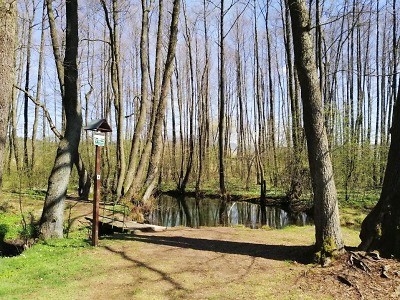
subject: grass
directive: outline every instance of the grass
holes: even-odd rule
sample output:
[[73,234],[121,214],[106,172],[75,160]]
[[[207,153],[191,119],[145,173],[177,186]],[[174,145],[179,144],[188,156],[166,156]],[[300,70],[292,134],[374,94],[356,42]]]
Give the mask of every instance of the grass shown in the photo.
[[11,213],[0,213],[0,238],[3,240],[11,240],[16,239],[20,237],[20,235],[24,233],[24,228],[22,224],[21,216],[16,214]]
[[84,276],[89,276],[95,264],[95,258],[90,254],[88,243],[83,239],[75,239],[55,240],[37,244],[26,251],[20,256],[11,258],[2,258],[0,266],[0,299],[44,299],[47,297],[42,295],[43,290],[48,291],[57,290],[57,299],[71,299],[71,286],[74,286],[76,280],[84,280]]

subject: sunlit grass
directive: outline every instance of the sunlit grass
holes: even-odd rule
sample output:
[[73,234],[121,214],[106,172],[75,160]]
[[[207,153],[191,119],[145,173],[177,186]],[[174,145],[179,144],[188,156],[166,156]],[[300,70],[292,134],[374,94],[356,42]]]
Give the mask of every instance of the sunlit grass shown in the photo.
[[89,276],[94,264],[95,258],[90,255],[89,248],[89,244],[83,239],[65,239],[63,240],[51,240],[45,243],[38,243],[31,248],[23,252],[20,256],[9,258],[0,258],[0,299],[44,299],[45,295],[41,296],[41,289],[49,290],[56,289],[58,294],[65,300],[68,294],[68,287],[72,284],[74,280],[82,280],[85,276]]

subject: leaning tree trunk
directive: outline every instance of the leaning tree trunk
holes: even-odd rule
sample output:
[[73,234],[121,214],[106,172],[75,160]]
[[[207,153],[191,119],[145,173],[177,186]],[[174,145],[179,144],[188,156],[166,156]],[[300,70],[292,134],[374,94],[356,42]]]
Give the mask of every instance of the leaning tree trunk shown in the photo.
[[307,142],[309,163],[313,187],[315,211],[314,217],[316,232],[316,250],[321,252],[321,259],[326,255],[331,255],[333,251],[342,251],[344,246],[340,227],[337,195],[329,151],[327,135],[324,120],[324,115],[321,97],[321,92],[319,86],[310,31],[310,22],[304,0],[288,0],[292,23],[292,29],[295,59],[295,65],[298,71],[303,105],[304,122],[304,126]]
[[7,129],[10,100],[12,99],[12,91],[15,73],[14,64],[14,47],[16,35],[16,1],[10,0],[0,1],[0,79],[1,77],[0,84],[0,191],[2,186],[3,170],[3,160],[7,135]]
[[156,111],[156,116],[153,133],[151,155],[144,189],[143,200],[144,201],[148,200],[155,190],[160,169],[161,156],[163,148],[162,139],[162,129],[167,102],[167,98],[169,91],[169,86],[172,74],[177,40],[179,15],[180,9],[180,0],[174,0],[173,5],[173,10],[171,19],[170,34],[167,55],[163,76],[160,97],[157,110]]
[[389,150],[385,174],[380,198],[377,204],[363,221],[360,235],[361,243],[358,247],[364,251],[379,250],[383,256],[389,256],[393,255],[400,258],[400,203],[399,199],[400,195],[400,104],[400,83],[399,85],[393,115],[392,126],[390,131],[391,135],[391,144]]
[[[64,77],[64,68],[61,55],[60,44],[58,40],[57,29],[55,22],[55,18],[52,5],[52,0],[46,0],[47,11],[49,23],[51,42],[52,40],[53,53],[55,61],[58,79],[61,93],[62,97],[64,97],[65,90]],[[86,168],[81,157],[78,152],[77,158],[74,163],[77,169],[79,177],[79,188],[78,192],[81,199],[88,199],[91,185],[91,180],[90,175],[86,169]],[[54,126],[50,126],[51,129],[59,139],[63,138],[62,134],[57,134]],[[45,114],[48,121],[50,114]],[[45,105],[41,107],[45,110]],[[39,98],[36,99],[39,100]]]
[[43,211],[40,222],[40,236],[45,239],[63,237],[64,203],[72,167],[74,162],[78,157],[78,149],[80,138],[82,124],[81,109],[77,91],[78,72],[77,67],[78,43],[78,9],[77,0],[71,0],[66,2],[66,45],[64,63],[64,93],[62,98],[63,108],[65,112],[66,124],[64,136],[59,143],[53,168],[49,178],[48,185]]

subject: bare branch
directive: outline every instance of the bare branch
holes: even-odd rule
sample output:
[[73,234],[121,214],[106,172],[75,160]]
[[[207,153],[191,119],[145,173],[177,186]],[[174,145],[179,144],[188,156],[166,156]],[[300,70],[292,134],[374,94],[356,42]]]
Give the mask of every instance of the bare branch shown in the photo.
[[46,118],[48,120],[50,127],[50,128],[57,138],[61,140],[63,137],[63,136],[57,129],[46,106],[33,96],[26,90],[18,86],[14,85],[14,89],[15,88],[21,91],[27,95],[30,100],[37,106],[42,108]]

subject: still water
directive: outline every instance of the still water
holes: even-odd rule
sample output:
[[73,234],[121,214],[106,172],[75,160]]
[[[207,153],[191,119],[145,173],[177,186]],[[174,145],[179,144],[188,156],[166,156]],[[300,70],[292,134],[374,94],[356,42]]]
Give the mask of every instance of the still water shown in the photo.
[[312,219],[305,213],[290,214],[281,208],[268,206],[266,209],[266,216],[264,224],[261,224],[261,210],[259,205],[246,202],[226,202],[216,199],[208,199],[206,198],[198,199],[187,197],[179,197],[177,198],[165,195],[162,195],[158,200],[156,209],[149,215],[149,223],[168,227],[183,226],[193,227],[206,226],[222,226],[242,225],[252,228],[259,228],[264,225],[274,228],[282,228],[288,225],[294,225],[303,226],[312,223]]

